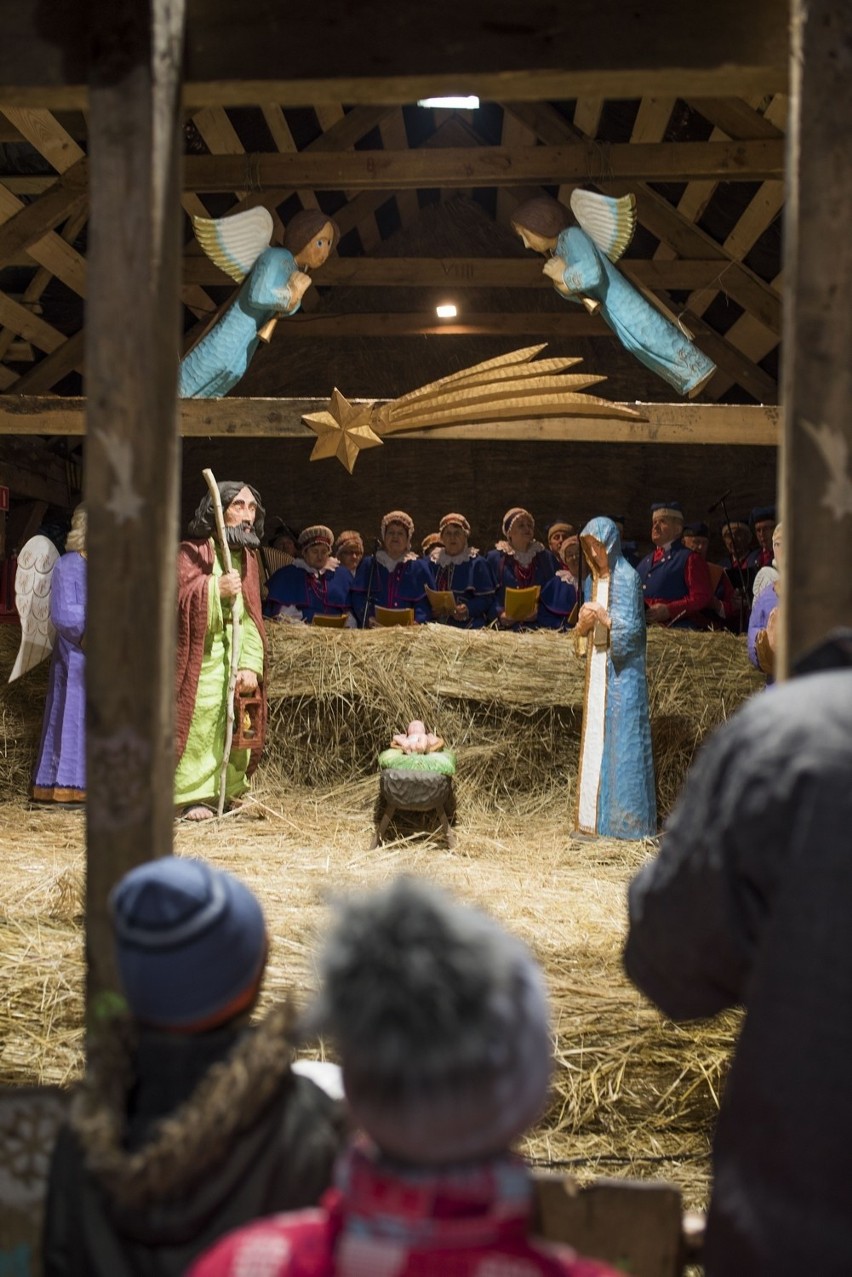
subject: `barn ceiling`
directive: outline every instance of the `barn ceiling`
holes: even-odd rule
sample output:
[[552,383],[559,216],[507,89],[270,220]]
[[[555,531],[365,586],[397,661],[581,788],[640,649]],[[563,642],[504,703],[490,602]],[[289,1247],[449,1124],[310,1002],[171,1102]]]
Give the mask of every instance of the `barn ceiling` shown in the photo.
[[[575,185],[637,197],[639,227],[621,267],[634,284],[685,325],[719,369],[700,397],[704,402],[777,403],[781,323],[781,228],[786,97],[777,95],[748,98],[660,98],[484,103],[475,111],[364,105],[205,107],[186,116],[183,195],[185,242],[182,289],[185,346],[195,340],[230,297],[234,286],[200,251],[191,233],[190,214],[217,217],[262,203],[272,211],[278,237],[294,211],[317,207],[336,218],[342,233],[338,254],[318,274],[301,313],[284,323],[236,393],[328,394],[328,351],[358,348],[382,368],[391,394],[414,388],[407,369],[394,380],[394,355],[409,349],[448,369],[532,341],[548,341],[552,355],[582,352],[589,368],[608,375],[607,398],[669,400],[672,391],[628,358],[600,320],[562,302],[541,278],[541,259],[525,251],[508,228],[513,206],[543,190],[566,201]],[[4,106],[0,118],[0,394],[84,393],[84,312],[88,200],[86,119],[82,112]],[[459,307],[459,318],[448,328],[435,319],[434,303],[450,292]]]

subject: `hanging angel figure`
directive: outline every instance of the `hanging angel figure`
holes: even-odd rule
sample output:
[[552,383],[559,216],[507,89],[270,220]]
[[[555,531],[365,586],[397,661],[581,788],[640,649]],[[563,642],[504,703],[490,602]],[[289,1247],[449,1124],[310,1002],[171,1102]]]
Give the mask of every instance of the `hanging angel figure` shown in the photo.
[[667,381],[679,394],[694,397],[716,371],[715,364],[695,346],[689,334],[661,314],[614,266],[632,241],[636,222],[635,198],[631,195],[616,199],[585,190],[575,190],[570,197],[571,210],[578,224],[571,225],[571,213],[559,201],[543,195],[521,204],[512,215],[512,226],[526,247],[550,257],[543,269],[561,296],[599,313],[627,349],[647,367]]
[[51,664],[41,737],[32,784],[32,796],[36,801],[78,804],[84,802],[86,791],[85,754],[85,665],[84,642],[87,609],[86,512],[81,504],[74,512],[64,555],[60,556],[51,541],[41,534],[29,539],[19,555],[16,577],[16,602],[22,629],[21,647],[9,679],[10,683],[51,654]]
[[270,246],[274,223],[268,210],[261,206],[221,219],[192,218],[196,237],[207,256],[241,285],[233,301],[214,325],[181,360],[179,372],[179,397],[184,398],[222,398],[240,381],[250,364],[260,341],[268,342],[279,317],[294,315],[312,281],[309,272],[322,266],[339,239],[339,229],[334,220],[318,210],[299,211],[287,225],[283,248]]

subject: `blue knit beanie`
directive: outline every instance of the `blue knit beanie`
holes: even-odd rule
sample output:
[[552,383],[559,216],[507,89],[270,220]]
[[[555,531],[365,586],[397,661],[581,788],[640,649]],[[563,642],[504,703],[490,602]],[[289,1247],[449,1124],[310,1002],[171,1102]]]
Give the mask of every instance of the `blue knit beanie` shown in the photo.
[[236,878],[201,861],[170,857],[159,858],[134,868],[119,881],[110,898],[119,975],[129,1007],[135,1018],[151,1025],[196,1032],[225,1022],[252,1004],[264,969],[267,950],[266,926],[261,907],[252,892]]

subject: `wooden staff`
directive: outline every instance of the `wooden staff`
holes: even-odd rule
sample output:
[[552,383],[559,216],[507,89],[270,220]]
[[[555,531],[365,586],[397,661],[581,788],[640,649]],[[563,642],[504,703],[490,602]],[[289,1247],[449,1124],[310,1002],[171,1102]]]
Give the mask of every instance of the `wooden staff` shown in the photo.
[[[235,710],[234,706],[239,656],[240,628],[240,620],[235,597],[231,608],[232,630],[229,679],[226,706],[226,724],[223,759],[220,773],[218,803],[218,817],[223,816],[226,793],[227,769],[233,737]],[[214,511],[218,541],[225,573],[232,571],[232,562],[227,537],[219,488],[211,469],[204,469],[202,473],[210,492]]]

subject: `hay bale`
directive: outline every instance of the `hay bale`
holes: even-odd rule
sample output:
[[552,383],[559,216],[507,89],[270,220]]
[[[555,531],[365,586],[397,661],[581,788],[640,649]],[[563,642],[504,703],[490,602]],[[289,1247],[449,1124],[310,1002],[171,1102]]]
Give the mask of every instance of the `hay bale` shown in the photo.
[[[582,1178],[611,1173],[669,1177],[681,1185],[690,1205],[706,1201],[709,1139],[738,1019],[732,1014],[701,1025],[672,1025],[646,1004],[621,973],[626,883],[650,849],[641,843],[571,841],[572,791],[578,756],[584,669],[566,635],[466,633],[435,626],[359,634],[275,626],[272,630],[269,690],[272,727],[268,752],[244,814],[201,826],[179,825],[175,845],[180,854],[203,856],[246,880],[262,900],[273,939],[262,1006],[292,990],[303,1000],[316,985],[313,955],[324,925],[328,893],[380,885],[402,870],[426,875],[487,908],[531,945],[546,972],[553,1004],[557,1066],[551,1107],[521,1148],[540,1165],[568,1166]],[[7,994],[0,1008],[0,1083],[69,1082],[81,1068],[83,1008],[83,818],[70,812],[27,808],[23,798],[39,737],[43,697],[23,685],[47,674],[44,665],[0,696],[11,729],[0,773],[0,796],[16,793],[0,810],[0,973]],[[669,809],[699,741],[762,683],[746,661],[743,641],[728,636],[651,631],[648,648],[651,713],[661,812]],[[415,715],[436,728],[459,753],[457,847],[450,853],[439,834],[413,833],[370,852],[378,751]],[[15,647],[0,630],[0,667],[11,668]]]
[[[417,716],[439,732],[460,757],[457,785],[460,798],[495,808],[509,800],[542,801],[570,786],[577,771],[585,669],[569,636],[547,632],[518,635],[487,630],[468,633],[437,625],[359,633],[270,624],[269,733],[264,765],[293,783],[324,786],[353,782],[373,772],[377,755],[410,719]],[[648,635],[649,696],[660,815],[668,814],[700,741],[765,681],[747,662],[744,640],[727,634],[651,629]],[[48,669],[46,661],[12,685],[5,683],[19,644],[18,627],[0,626],[0,800],[27,792],[40,737]]]
[[[458,790],[493,808],[505,801],[563,792],[577,772],[585,672],[570,636],[547,632],[510,636],[490,630],[469,632],[431,625],[414,628],[358,633],[313,630],[309,627],[270,626],[270,732],[267,761],[301,783],[329,784],[358,778],[374,770],[376,756],[411,718],[420,718],[459,754]],[[648,636],[649,695],[660,815],[668,813],[700,741],[764,682],[747,661],[743,640],[730,635],[651,629]]]

